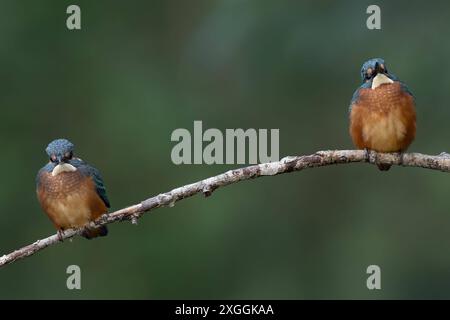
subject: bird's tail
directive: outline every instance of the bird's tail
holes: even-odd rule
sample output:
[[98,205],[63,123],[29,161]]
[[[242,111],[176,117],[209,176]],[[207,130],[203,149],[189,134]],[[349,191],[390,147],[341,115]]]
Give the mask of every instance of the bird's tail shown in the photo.
[[388,171],[392,165],[391,164],[387,164],[377,163],[378,169],[381,171]]
[[90,240],[91,239],[98,237],[102,237],[107,235],[108,234],[108,230],[106,226],[102,226],[94,228],[89,227],[84,229],[81,235],[85,238]]

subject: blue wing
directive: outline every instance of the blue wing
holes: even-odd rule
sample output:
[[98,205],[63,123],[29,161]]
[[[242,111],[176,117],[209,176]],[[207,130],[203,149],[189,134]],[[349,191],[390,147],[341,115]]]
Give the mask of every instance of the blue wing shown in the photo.
[[41,175],[45,172],[50,172],[54,169],[55,165],[52,163],[47,163],[44,167],[39,170],[35,180],[36,182],[36,184],[37,188],[40,184],[40,179]]
[[105,188],[103,180],[100,173],[96,168],[92,166],[80,159],[76,158],[71,160],[70,163],[73,165],[84,174],[93,178],[96,188],[97,193],[103,201],[108,209],[109,207],[110,209],[110,203],[106,193],[106,188]]
[[365,82],[355,91],[352,97],[351,102],[349,108],[349,115],[350,115],[353,104],[358,100],[360,92],[360,89],[367,88],[371,88],[371,82]]

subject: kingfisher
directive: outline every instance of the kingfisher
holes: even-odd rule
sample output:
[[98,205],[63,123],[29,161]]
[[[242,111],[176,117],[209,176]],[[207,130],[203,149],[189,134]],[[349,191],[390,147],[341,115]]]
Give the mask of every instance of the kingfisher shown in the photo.
[[[359,149],[364,149],[368,152],[372,151],[379,152],[399,152],[401,155],[409,146],[415,138],[416,130],[416,117],[414,97],[408,87],[393,74],[388,71],[385,61],[380,58],[374,58],[367,61],[362,65],[361,72],[362,85],[354,92],[351,102],[349,111],[350,123],[349,132],[355,146]],[[378,169],[386,171],[392,165],[377,163]]]
[[42,168],[39,171],[36,178],[36,185],[37,197],[43,210],[48,216],[58,231],[58,236],[62,241],[62,235],[65,229],[85,227],[81,235],[87,239],[91,239],[100,236],[106,236],[108,231],[106,226],[94,227],[86,227],[88,223],[96,219],[107,212],[110,205],[102,178],[98,170],[81,159],[74,156],[74,144],[65,139],[56,139],[49,144],[45,150],[49,158],[49,162]]

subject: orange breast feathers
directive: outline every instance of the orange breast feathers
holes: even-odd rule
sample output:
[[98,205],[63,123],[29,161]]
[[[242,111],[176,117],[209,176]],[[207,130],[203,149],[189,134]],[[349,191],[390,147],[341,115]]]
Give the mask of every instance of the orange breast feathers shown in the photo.
[[358,99],[352,104],[350,116],[350,134],[356,147],[362,149],[367,148],[379,152],[400,152],[406,150],[415,137],[416,129],[416,116],[413,97],[403,90],[399,82],[395,82],[381,85],[375,89],[367,88],[360,88]]
[[72,172],[63,172],[55,176],[48,172],[43,172],[40,177],[40,183],[37,190],[37,195],[42,208],[47,214],[58,230],[82,227],[107,212],[107,207],[96,191],[95,184],[92,177],[84,176],[78,171]]

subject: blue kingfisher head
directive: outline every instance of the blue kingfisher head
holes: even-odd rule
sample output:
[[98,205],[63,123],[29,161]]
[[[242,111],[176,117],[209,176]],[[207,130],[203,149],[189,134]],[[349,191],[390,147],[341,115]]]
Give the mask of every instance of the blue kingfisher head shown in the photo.
[[388,72],[387,67],[385,61],[381,58],[374,58],[367,61],[362,65],[361,70],[361,74],[362,82],[368,84],[372,89],[376,89],[380,85],[388,83],[393,83],[393,76]]
[[55,176],[63,172],[71,172],[77,170],[75,166],[70,163],[73,158],[74,144],[66,139],[56,139],[49,144],[45,150],[49,157],[52,169],[52,175]]

